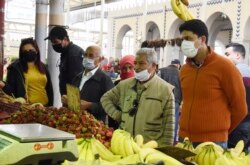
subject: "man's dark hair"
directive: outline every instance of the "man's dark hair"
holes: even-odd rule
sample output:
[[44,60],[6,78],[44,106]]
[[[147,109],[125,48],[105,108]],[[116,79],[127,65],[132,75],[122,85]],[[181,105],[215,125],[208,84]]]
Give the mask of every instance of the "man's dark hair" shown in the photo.
[[184,30],[190,31],[197,35],[199,37],[203,36],[203,34],[206,38],[206,45],[208,41],[208,30],[206,25],[205,24],[205,23],[198,19],[193,19],[188,21],[187,21],[180,25],[179,30],[181,34]]
[[236,52],[240,53],[243,58],[245,58],[245,51],[246,53],[245,48],[242,44],[236,43],[231,43],[227,45],[226,44],[226,48],[232,47],[234,52]]

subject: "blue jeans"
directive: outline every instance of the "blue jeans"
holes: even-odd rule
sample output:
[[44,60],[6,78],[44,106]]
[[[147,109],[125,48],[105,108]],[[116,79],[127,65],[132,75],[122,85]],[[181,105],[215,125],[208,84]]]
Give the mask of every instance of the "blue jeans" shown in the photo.
[[174,142],[175,144],[178,140],[178,135],[179,121],[179,103],[175,102],[175,123],[174,138]]
[[[229,143],[226,141],[224,142],[213,142],[216,144],[220,146],[225,149],[226,148],[228,148],[227,144]],[[204,142],[192,142],[194,148],[195,148],[200,144]],[[179,136],[179,141],[182,142],[183,142],[184,139],[180,137]]]

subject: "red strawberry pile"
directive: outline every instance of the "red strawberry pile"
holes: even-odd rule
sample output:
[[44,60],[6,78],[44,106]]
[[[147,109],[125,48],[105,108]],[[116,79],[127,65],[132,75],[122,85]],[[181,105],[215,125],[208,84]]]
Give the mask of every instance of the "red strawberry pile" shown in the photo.
[[35,123],[40,123],[51,127],[71,133],[76,135],[77,138],[89,138],[94,137],[102,142],[105,146],[109,147],[113,131],[113,128],[110,128],[101,121],[96,120],[93,115],[85,111],[80,114],[76,114],[76,113],[64,107],[58,109],[55,107],[48,107],[38,110],[33,108],[31,109],[26,108],[15,112],[11,114],[10,113],[10,117],[1,121],[2,124],[12,124]]

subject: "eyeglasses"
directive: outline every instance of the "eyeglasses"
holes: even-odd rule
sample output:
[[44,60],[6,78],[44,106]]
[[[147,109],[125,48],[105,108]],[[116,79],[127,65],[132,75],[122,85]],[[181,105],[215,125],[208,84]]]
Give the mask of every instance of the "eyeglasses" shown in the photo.
[[133,107],[128,111],[129,115],[129,116],[133,116],[137,113],[138,107],[139,104],[137,99],[136,98],[133,102]]
[[30,38],[25,38],[21,39],[21,43],[26,42],[33,42],[34,41],[33,37],[28,37]]

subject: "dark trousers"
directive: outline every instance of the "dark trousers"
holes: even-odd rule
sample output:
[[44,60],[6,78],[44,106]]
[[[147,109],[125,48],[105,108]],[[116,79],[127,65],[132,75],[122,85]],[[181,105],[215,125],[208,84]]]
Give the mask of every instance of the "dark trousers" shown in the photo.
[[237,128],[230,133],[228,141],[228,147],[230,148],[235,147],[235,146],[239,140],[243,140],[244,142],[244,152],[249,152],[248,149],[250,146],[250,121],[244,121],[240,124],[239,124]]

